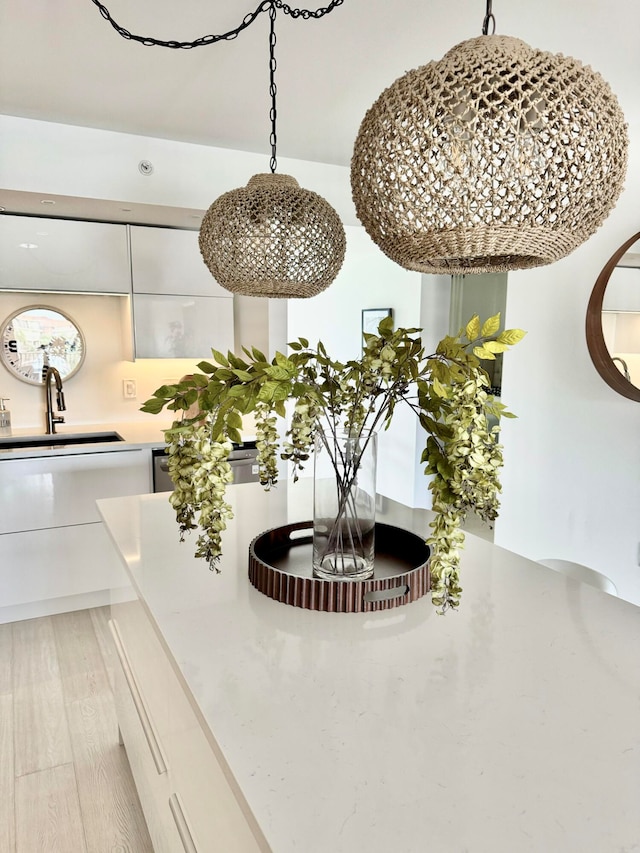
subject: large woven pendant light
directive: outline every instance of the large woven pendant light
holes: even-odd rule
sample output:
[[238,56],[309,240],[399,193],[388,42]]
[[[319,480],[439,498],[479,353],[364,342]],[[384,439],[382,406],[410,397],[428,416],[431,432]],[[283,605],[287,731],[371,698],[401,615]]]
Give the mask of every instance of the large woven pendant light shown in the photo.
[[364,117],[355,144],[351,167],[352,191],[358,217],[373,240],[390,258],[407,269],[430,273],[480,273],[528,268],[551,263],[570,253],[593,234],[613,208],[619,196],[626,171],[628,141],[626,125],[616,97],[600,75],[572,58],[535,50],[516,38],[487,34],[493,17],[489,0],[482,35],[453,47],[442,59],[405,74],[383,92]]
[[340,219],[333,207],[317,193],[301,188],[292,176],[275,174],[277,169],[275,22],[277,9],[295,19],[319,19],[342,4],[344,0],[332,0],[316,10],[294,8],[282,0],[262,0],[254,11],[245,15],[237,27],[219,35],[207,35],[192,41],[164,40],[133,34],[115,21],[106,7],[98,0],[92,0],[102,15],[123,38],[148,46],[157,46],[174,49],[192,49],[234,39],[264,12],[268,12],[270,20],[269,39],[271,173],[254,175],[246,186],[223,194],[210,207],[203,218],[199,236],[200,251],[206,265],[219,284],[232,292],[257,297],[302,298],[314,296],[328,287],[336,277],[344,260],[346,245],[345,231]]

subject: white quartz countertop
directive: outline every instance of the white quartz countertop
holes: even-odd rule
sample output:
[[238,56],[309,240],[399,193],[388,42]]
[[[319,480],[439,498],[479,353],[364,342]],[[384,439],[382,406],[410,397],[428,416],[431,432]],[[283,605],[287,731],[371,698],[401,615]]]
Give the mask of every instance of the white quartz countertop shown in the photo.
[[[342,614],[309,612],[272,601],[253,589],[246,578],[249,540],[266,529],[311,516],[310,483],[302,481],[266,493],[256,484],[234,486],[227,490],[237,516],[224,535],[222,574],[211,574],[204,562],[193,559],[194,538],[181,545],[166,494],[99,500],[98,508],[140,595],[174,659],[274,853],[570,853],[632,851],[640,842],[640,608],[581,584],[469,534],[462,562],[463,597],[459,612],[439,616],[428,598],[378,614]],[[429,513],[388,502],[378,520],[426,533]]]

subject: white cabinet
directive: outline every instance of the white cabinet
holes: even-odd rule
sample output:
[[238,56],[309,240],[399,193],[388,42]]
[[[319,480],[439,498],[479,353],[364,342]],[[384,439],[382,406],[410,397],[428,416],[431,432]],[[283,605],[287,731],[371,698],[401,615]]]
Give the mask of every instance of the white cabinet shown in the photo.
[[135,341],[135,357],[140,358],[210,358],[212,347],[225,353],[234,348],[233,320],[233,299],[213,297],[140,294],[134,293],[133,302]]
[[141,449],[0,461],[0,479],[2,483],[0,502],[0,623],[107,603],[109,590],[124,583],[122,569],[115,557],[94,504],[97,498],[141,494],[150,492],[150,451]]
[[266,849],[264,839],[259,843],[251,827],[251,819],[245,813],[247,806],[236,797],[222,756],[181,682],[169,653],[157,634],[142,604],[130,589],[131,601],[120,601],[120,590],[111,605],[111,628],[121,665],[116,682],[116,701],[119,724],[147,823],[156,853],[164,851],[196,853],[254,853]]
[[217,283],[203,262],[198,243],[198,232],[160,227],[139,226],[131,225],[130,232],[133,281],[134,292],[173,295],[194,295],[232,298],[232,294]]
[[212,347],[224,352],[234,347],[233,322],[233,295],[215,282],[202,260],[198,245],[198,232],[141,226],[130,226],[135,354],[136,358],[209,358]]
[[127,229],[123,224],[32,217],[2,214],[0,218],[0,288],[17,290],[90,292],[130,294],[131,282]]

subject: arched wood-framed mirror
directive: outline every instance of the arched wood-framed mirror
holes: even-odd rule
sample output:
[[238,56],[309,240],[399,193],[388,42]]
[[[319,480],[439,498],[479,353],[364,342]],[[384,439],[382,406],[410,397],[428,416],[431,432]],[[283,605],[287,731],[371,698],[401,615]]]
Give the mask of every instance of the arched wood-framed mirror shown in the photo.
[[[605,324],[603,320],[608,313],[615,314],[615,310],[603,311],[606,291],[613,274],[626,256],[636,255],[640,253],[640,232],[637,232],[620,246],[607,262],[598,276],[588,304],[586,318],[586,336],[589,353],[596,369],[605,382],[613,389],[625,397],[640,402],[640,387],[632,379],[625,359],[610,350],[605,337]],[[638,278],[638,303],[640,303],[640,268],[637,268]],[[631,313],[634,308],[622,308],[620,314]],[[637,324],[640,324],[640,311],[635,310],[638,316]],[[640,340],[638,340],[636,352],[640,351]]]

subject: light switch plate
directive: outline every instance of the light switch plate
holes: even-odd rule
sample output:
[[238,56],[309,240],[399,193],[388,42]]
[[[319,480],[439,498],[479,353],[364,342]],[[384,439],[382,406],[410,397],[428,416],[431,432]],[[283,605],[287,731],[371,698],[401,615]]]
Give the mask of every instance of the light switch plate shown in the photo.
[[136,385],[136,381],[132,379],[123,379],[123,395],[124,399],[136,399],[137,393]]

